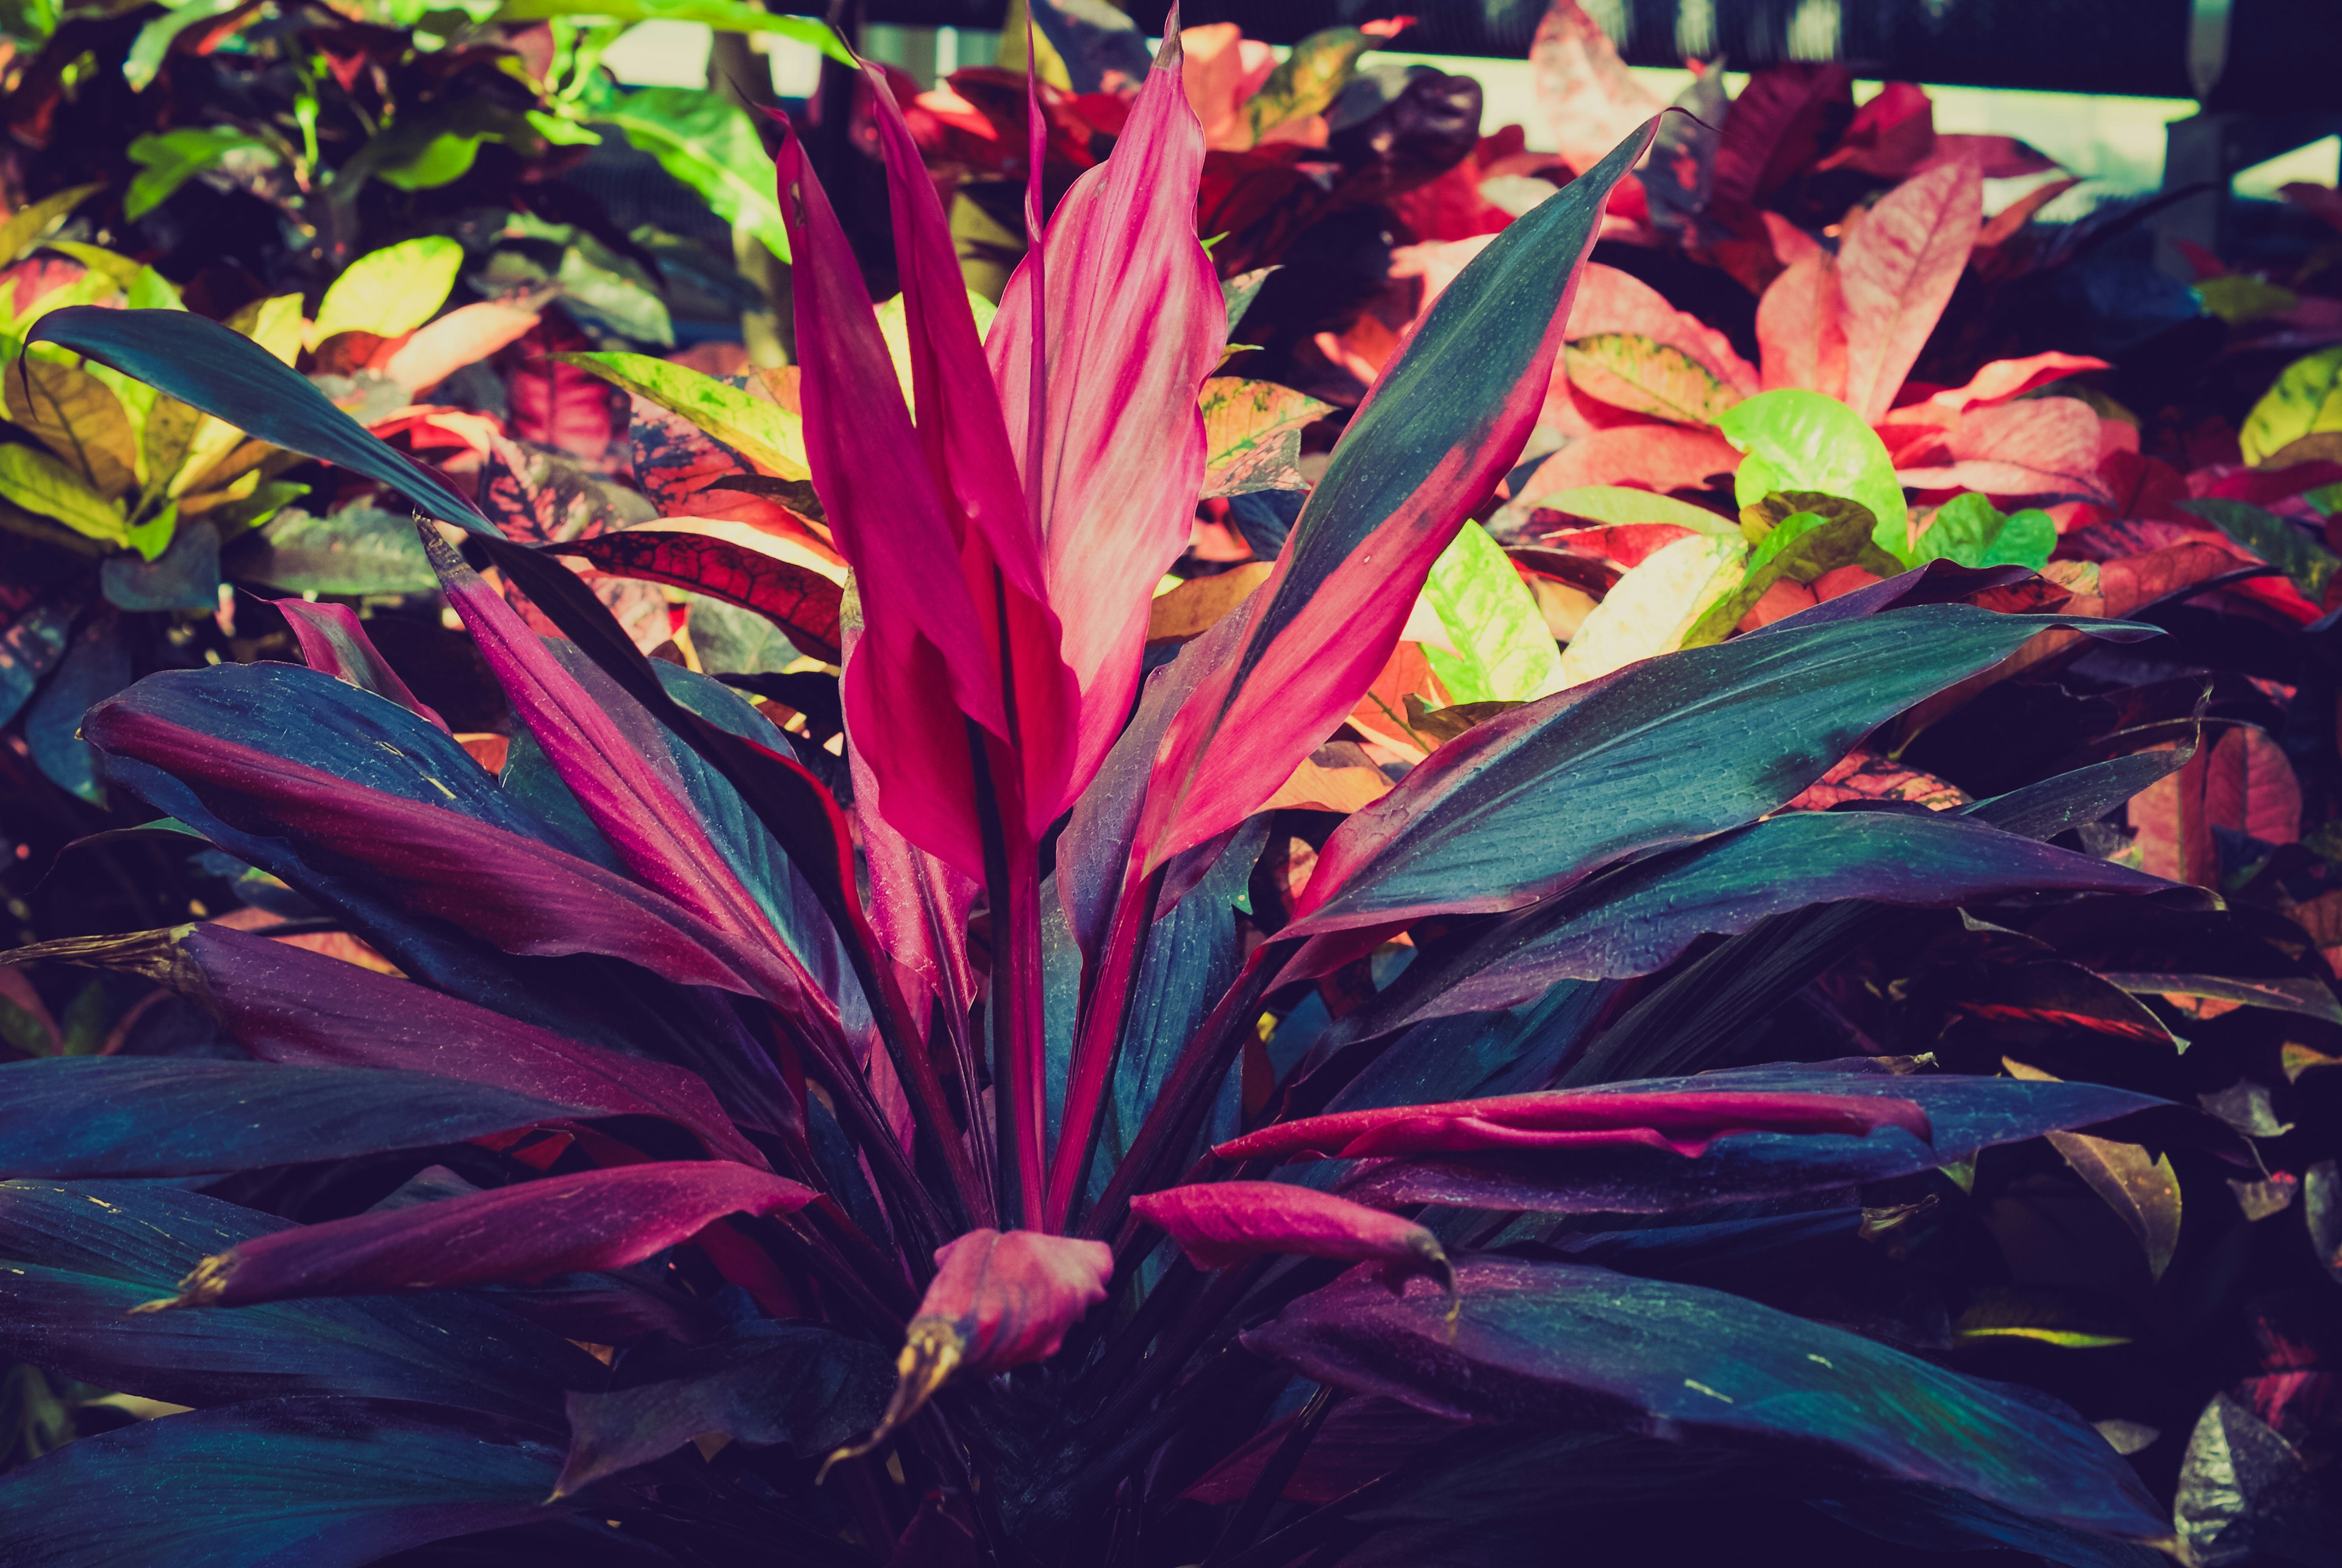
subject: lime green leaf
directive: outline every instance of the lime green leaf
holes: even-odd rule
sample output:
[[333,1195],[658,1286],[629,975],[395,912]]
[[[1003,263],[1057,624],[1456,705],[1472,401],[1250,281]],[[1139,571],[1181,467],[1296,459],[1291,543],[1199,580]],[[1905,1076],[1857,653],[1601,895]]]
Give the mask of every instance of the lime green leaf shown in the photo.
[[808,479],[801,418],[782,407],[688,368],[640,354],[607,353],[559,353],[549,357],[580,367],[683,417],[777,477]]
[[1426,645],[1425,655],[1455,704],[1529,701],[1562,689],[1563,680],[1560,654],[1533,595],[1503,550],[1479,524],[1468,521],[1429,573],[1422,594],[1439,616],[1455,653]]
[[603,138],[588,127],[561,115],[537,110],[528,110],[525,115],[527,124],[550,144],[556,145],[598,145]]
[[1564,356],[1569,381],[1586,394],[1610,405],[1691,427],[1714,426],[1742,395],[1685,351],[1638,334],[1614,333],[1590,335],[1568,343]]
[[1596,524],[1613,525],[1666,524],[1686,527],[1695,532],[1717,536],[1738,536],[1742,531],[1736,522],[1698,506],[1655,492],[1623,486],[1585,486],[1525,496],[1519,504],[1553,510]]
[[2299,296],[2291,291],[2246,274],[2233,274],[2199,280],[2194,289],[2207,312],[2231,325],[2243,325],[2288,311],[2299,304]]
[[1740,402],[1724,414],[1718,424],[1728,442],[1748,454],[1736,474],[1736,499],[1746,508],[1775,492],[1818,492],[1856,501],[1869,509],[1877,521],[1875,542],[1889,554],[1907,563],[1907,509],[1888,454],[1867,423],[1848,405],[1819,394],[1797,388],[1763,393]]
[[344,331],[362,331],[385,338],[397,337],[426,323],[450,295],[465,256],[464,247],[455,239],[434,235],[413,239],[373,252],[352,264],[325,292],[310,337],[314,344]]
[[125,302],[128,308],[182,310],[185,308],[176,287],[151,266],[141,266],[135,278],[127,290]]
[[2292,442],[2315,433],[2342,430],[2342,344],[2305,357],[2287,366],[2247,415],[2238,434],[2245,461],[2257,465]]
[[1784,577],[1811,583],[1827,571],[1856,564],[1873,544],[1874,520],[1867,508],[1840,497],[1810,495],[1814,509],[1795,511],[1767,527],[1752,550],[1739,584],[1709,605],[1680,640],[1680,647],[1706,646],[1723,641],[1774,584]]
[[51,518],[88,537],[116,544],[128,542],[125,521],[118,508],[49,453],[13,444],[0,447],[0,496],[23,508]]
[[216,165],[231,153],[250,148],[275,157],[265,140],[232,127],[186,127],[139,137],[129,145],[128,157],[142,167],[124,195],[125,218],[135,222],[165,200],[195,175]]
[[1628,571],[1587,616],[1562,655],[1565,686],[1574,686],[1639,660],[1674,651],[1710,605],[1739,586],[1747,549],[1741,538],[1693,535],[1670,543]]
[[859,63],[826,23],[806,17],[777,15],[738,0],[506,0],[493,12],[493,20],[501,23],[543,20],[556,17],[600,17],[626,23],[661,20],[697,23],[722,31],[770,34],[811,45],[839,63],[853,68]]
[[[875,313],[896,375],[906,407],[913,405],[915,395],[910,361],[906,308],[903,295],[896,294],[876,306]],[[998,309],[996,305],[970,289],[966,292],[980,340],[986,335]]]
[[175,536],[178,514],[177,502],[172,502],[153,518],[127,529],[125,539],[148,563],[155,561],[167,550]]
[[2082,1293],[2037,1286],[1980,1286],[1971,1292],[1968,1304],[1952,1327],[1957,1341],[1964,1344],[1992,1338],[2021,1338],[2066,1348],[2099,1348],[2132,1343],[2126,1325],[2115,1320],[2105,1305]]
[[104,187],[98,183],[69,188],[20,209],[0,226],[0,266],[13,265],[45,234],[84,200]]
[[1913,564],[1941,557],[1972,568],[2012,564],[2037,571],[2046,564],[2058,541],[2054,518],[2037,508],[2004,515],[1981,494],[1963,494],[1944,504],[1902,558]]
[[134,92],[142,92],[153,82],[174,40],[188,27],[238,9],[245,0],[187,0],[143,26],[134,40],[122,69],[125,78]]
[[[596,118],[617,128],[634,146],[655,156],[666,172],[698,194],[718,217],[753,232],[780,261],[789,261],[790,252],[776,193],[774,166],[745,111],[727,98],[709,91],[663,86],[632,91],[598,112]],[[758,12],[767,23],[786,20]]]

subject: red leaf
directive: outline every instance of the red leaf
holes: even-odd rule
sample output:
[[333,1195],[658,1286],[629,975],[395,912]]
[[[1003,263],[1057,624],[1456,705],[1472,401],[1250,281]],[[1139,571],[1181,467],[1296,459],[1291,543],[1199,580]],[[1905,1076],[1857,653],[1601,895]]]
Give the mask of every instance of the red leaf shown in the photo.
[[839,625],[842,591],[837,583],[807,566],[701,533],[646,525],[555,546],[556,553],[584,557],[606,574],[679,586],[765,615],[783,629],[801,652],[830,664],[841,658]]
[[179,1295],[135,1310],[236,1305],[307,1297],[437,1290],[622,1268],[688,1240],[701,1229],[730,1213],[787,1214],[813,1201],[815,1193],[794,1181],[726,1162],[658,1162],[552,1178],[272,1233],[204,1259],[181,1283]]
[[1420,1224],[1316,1189],[1284,1183],[1232,1181],[1177,1187],[1133,1198],[1132,1210],[1143,1220],[1167,1232],[1198,1269],[1227,1268],[1263,1254],[1280,1253],[1384,1263],[1383,1278],[1396,1293],[1413,1274],[1437,1278],[1454,1294],[1454,1273],[1434,1233]]
[[1936,151],[1937,138],[1932,118],[1932,102],[1922,88],[1906,82],[1890,82],[1860,107],[1840,137],[1837,146],[1814,166],[1818,171],[1843,167],[1898,178],[1914,171]]
[[1756,324],[1763,368],[1763,389],[1800,388],[1843,399],[1847,376],[1847,348],[1836,259],[1819,252],[1794,262],[1768,285],[1759,302]]
[[1899,1126],[1926,1142],[1932,1136],[1926,1114],[1912,1101],[1868,1096],[1717,1091],[1667,1094],[1556,1091],[1422,1105],[1405,1105],[1325,1115],[1271,1126],[1216,1146],[1214,1154],[1225,1160],[1349,1158],[1459,1153],[1497,1149],[1543,1149],[1639,1144],[1696,1157],[1717,1137],[1746,1132],[1867,1135],[1879,1125]]
[[1900,404],[1877,423],[1888,425],[1917,419],[1948,425],[1958,413],[1979,404],[2003,403],[2044,385],[2078,373],[2108,368],[2107,361],[2052,350],[2027,356],[1987,362],[1961,387],[1936,391],[1920,403]]
[[309,667],[395,703],[446,732],[450,728],[436,712],[419,701],[372,644],[355,613],[346,606],[286,597],[272,601],[295,635],[305,662]]
[[1755,73],[1731,105],[1719,135],[1711,187],[1711,205],[1750,205],[1757,203],[1817,157],[1828,109],[1850,97],[1851,74],[1839,65],[1777,65]]
[[1892,192],[1864,215],[1840,248],[1839,273],[1847,341],[1847,403],[1873,423],[1887,413],[1956,287],[1982,225],[1981,180],[1972,165],[1954,164],[1915,177]]
[[585,334],[555,311],[549,311],[504,350],[508,405],[508,427],[515,437],[561,449],[589,460],[600,460],[614,438],[611,387],[583,370],[545,356],[557,353],[592,350],[594,345]]

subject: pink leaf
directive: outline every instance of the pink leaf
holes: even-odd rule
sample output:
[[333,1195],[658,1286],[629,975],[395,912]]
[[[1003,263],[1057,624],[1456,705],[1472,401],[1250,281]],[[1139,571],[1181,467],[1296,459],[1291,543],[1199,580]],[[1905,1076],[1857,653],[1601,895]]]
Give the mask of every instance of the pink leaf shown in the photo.
[[1837,263],[1828,255],[1817,252],[1792,264],[1767,286],[1759,302],[1756,322],[1763,369],[1763,389],[1800,388],[1843,399],[1847,374],[1847,349]]
[[1057,816],[1092,775],[1122,726],[1136,685],[1152,590],[1186,546],[1206,464],[1206,436],[1196,394],[1225,347],[1227,315],[1214,270],[1196,238],[1195,204],[1204,157],[1203,134],[1181,86],[1181,58],[1176,37],[1167,38],[1106,165],[1083,174],[1058,205],[1046,235],[1046,410],[1040,440],[1032,433],[1036,266],[1030,255],[1011,278],[986,345],[1014,452],[1018,454],[1046,553],[1049,600],[1064,624],[1064,658],[1081,688],[1079,744],[1061,798],[1032,801],[1036,833]]
[[1529,56],[1538,108],[1549,125],[1555,148],[1574,171],[1589,169],[1641,124],[1665,107],[1665,101],[1644,85],[1621,60],[1616,46],[1576,0],[1551,0],[1531,44]]
[[1915,177],[1896,189],[1866,214],[1840,248],[1839,274],[1847,342],[1847,390],[1844,400],[1874,423],[1887,413],[1954,291],[1982,225],[1981,179],[1971,164],[1953,164]]
[[415,331],[375,367],[381,375],[415,394],[436,385],[455,371],[493,355],[538,326],[538,313],[505,304],[484,302],[462,306]]
[[1197,1268],[1227,1268],[1263,1254],[1280,1253],[1384,1263],[1384,1281],[1396,1293],[1410,1275],[1424,1274],[1438,1280],[1454,1294],[1454,1272],[1436,1236],[1420,1224],[1316,1189],[1284,1183],[1234,1181],[1177,1187],[1133,1198],[1132,1210],[1143,1220],[1167,1232]]
[[1696,1157],[1716,1137],[1748,1132],[1865,1136],[1880,1125],[1898,1126],[1925,1142],[1932,1136],[1926,1114],[1911,1101],[1863,1096],[1727,1091],[1655,1094],[1558,1091],[1423,1105],[1405,1105],[1319,1116],[1270,1126],[1216,1146],[1213,1152],[1223,1160],[1353,1158],[1502,1149],[1544,1149],[1639,1144]]
[[887,1411],[870,1436],[831,1455],[828,1463],[870,1452],[918,1411],[934,1393],[961,1371],[986,1375],[1046,1359],[1061,1347],[1065,1335],[1088,1310],[1104,1300],[1114,1272],[1113,1252],[1106,1243],[1025,1231],[1000,1232],[986,1228],[968,1232],[936,1251],[936,1272],[910,1325],[897,1363],[898,1382]]
[[179,1295],[138,1309],[238,1305],[305,1297],[438,1290],[626,1267],[687,1240],[727,1213],[788,1214],[814,1200],[815,1193],[794,1181],[726,1162],[656,1162],[562,1176],[272,1233],[205,1259],[181,1283]]
[[1898,468],[1897,477],[1905,485],[1918,488],[1962,488],[1999,495],[2059,495],[2102,501],[2111,498],[2099,474],[2100,420],[2088,404],[2071,398],[2038,398],[1964,413],[1943,438],[1952,463]]
[[610,386],[583,370],[546,356],[555,353],[589,350],[595,346],[586,335],[556,312],[548,314],[509,344],[504,351],[509,406],[508,425],[513,437],[551,446],[589,460],[599,459],[610,444],[615,429]]
[[2267,732],[2252,725],[2229,728],[2211,749],[2204,781],[2204,815],[2209,824],[2267,844],[2291,844],[2300,840],[2302,791],[2285,752]]
[[1899,404],[1876,422],[1886,427],[1904,424],[1930,424],[1949,427],[1960,413],[1980,404],[1999,404],[2080,372],[2108,368],[2107,362],[2089,356],[2049,351],[2019,358],[1986,363],[1965,385],[1936,392],[1920,402]]
[[1595,485],[1637,485],[1659,492],[1704,488],[1710,475],[1732,474],[1743,455],[1716,432],[1661,425],[1636,425],[1599,431],[1576,440],[1546,460],[1520,488],[1525,497]]
[[449,727],[435,711],[420,702],[374,646],[355,612],[345,606],[286,597],[272,601],[295,635],[307,666],[396,703],[445,732]]

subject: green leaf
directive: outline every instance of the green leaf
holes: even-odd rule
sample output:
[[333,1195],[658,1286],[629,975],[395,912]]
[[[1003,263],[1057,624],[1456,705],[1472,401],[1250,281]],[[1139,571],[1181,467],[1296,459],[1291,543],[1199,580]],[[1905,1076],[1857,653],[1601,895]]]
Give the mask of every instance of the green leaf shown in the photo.
[[590,236],[583,235],[564,254],[555,280],[570,305],[629,338],[671,348],[675,342],[672,321],[665,302],[631,262],[619,257]]
[[562,17],[601,17],[626,23],[665,20],[696,23],[721,31],[769,34],[808,45],[848,68],[858,68],[858,61],[826,24],[811,18],[775,14],[737,0],[505,0],[489,19],[498,23],[524,22]]
[[2320,603],[2338,564],[2337,556],[2309,538],[2302,530],[2284,518],[2246,502],[2233,499],[2212,498],[2180,502],[2180,507],[2216,524],[2221,531],[2262,560],[2279,568],[2314,603]]
[[1585,486],[1523,497],[1522,504],[1555,510],[1593,523],[1610,525],[1668,523],[1714,536],[1738,536],[1742,531],[1737,522],[1699,506],[1656,492],[1622,486]]
[[14,265],[46,231],[86,198],[104,187],[96,183],[69,188],[29,205],[11,215],[0,228],[0,266]]
[[555,354],[548,357],[577,366],[680,415],[774,474],[788,479],[808,479],[801,418],[778,405],[684,366],[643,355],[606,352]]
[[2199,280],[2194,289],[2207,312],[2233,325],[2244,325],[2290,310],[2299,304],[2299,296],[2293,292],[2247,274],[2232,274]]
[[491,134],[470,134],[450,131],[435,134],[415,152],[395,163],[376,165],[373,175],[393,187],[408,192],[442,187],[462,178],[472,167],[482,140],[499,139]]
[[[698,194],[718,217],[753,232],[780,261],[789,261],[790,252],[776,192],[774,166],[745,110],[716,92],[676,87],[654,87],[628,93],[597,113],[596,118],[616,127],[636,148],[654,155],[667,173]],[[759,14],[767,23],[792,20]]]
[[553,145],[599,145],[602,140],[600,135],[586,126],[562,115],[537,110],[528,110],[525,115],[527,124]]
[[337,333],[357,329],[386,339],[399,336],[426,323],[447,299],[465,255],[461,243],[445,236],[432,235],[413,239],[373,252],[352,264],[324,293],[310,335],[313,342],[321,342]]
[[2057,542],[2055,520],[2040,509],[2027,509],[2013,514],[2002,514],[1985,495],[1970,493],[1956,496],[1935,511],[1931,522],[1901,558],[1914,565],[1934,559],[1948,559],[1971,568],[2014,564],[2037,571],[2046,564]]
[[0,496],[25,509],[56,520],[85,536],[117,544],[128,543],[125,523],[119,510],[52,454],[28,447],[11,444],[0,447]]
[[1638,334],[1614,333],[1590,335],[1568,343],[1564,357],[1570,382],[1588,395],[1611,405],[1686,426],[1704,427],[1716,424],[1742,396],[1703,365],[1680,349]]
[[1956,1341],[1964,1345],[1988,1339],[2018,1338],[2070,1349],[2107,1347],[2131,1343],[2133,1336],[2098,1302],[2077,1292],[2037,1286],[1980,1286],[1971,1292],[1968,1303],[1952,1327]]
[[174,40],[189,26],[235,11],[245,0],[187,0],[143,26],[134,40],[122,68],[124,77],[134,92],[143,93],[154,80]]
[[1379,46],[1379,40],[1355,27],[1336,27],[1312,34],[1296,44],[1245,106],[1254,141],[1280,125],[1325,112],[1352,76],[1362,55]]
[[1428,574],[1424,591],[1456,649],[1454,654],[1426,645],[1424,653],[1454,703],[1524,702],[1560,690],[1563,684],[1560,654],[1535,599],[1503,550],[1479,524],[1467,522]]
[[1718,423],[1730,444],[1747,454],[1736,476],[1736,498],[1744,508],[1776,492],[1817,492],[1852,499],[1869,509],[1877,521],[1874,539],[1882,550],[1908,564],[1907,509],[1887,451],[1866,421],[1848,405],[1817,393],[1795,388],[1762,393],[1733,406]]
[[1699,647],[1723,641],[1773,585],[1785,577],[1808,584],[1831,570],[1855,564],[1871,548],[1875,522],[1867,508],[1839,497],[1801,494],[1793,497],[1767,497],[1777,509],[1785,504],[1802,507],[1774,522],[1767,520],[1752,550],[1739,585],[1709,606],[1681,639],[1681,647]]
[[138,137],[128,147],[128,157],[142,167],[124,195],[125,219],[135,222],[169,197],[196,174],[215,166],[231,153],[250,148],[275,156],[265,141],[248,133],[228,126],[186,127]]
[[2295,361],[2284,370],[2247,415],[2238,434],[2246,462],[2258,465],[2293,441],[2318,432],[2342,430],[2342,344]]
[[401,594],[435,590],[438,582],[411,521],[402,515],[361,504],[323,516],[288,508],[260,527],[258,540],[239,560],[238,575],[286,592],[349,596]]

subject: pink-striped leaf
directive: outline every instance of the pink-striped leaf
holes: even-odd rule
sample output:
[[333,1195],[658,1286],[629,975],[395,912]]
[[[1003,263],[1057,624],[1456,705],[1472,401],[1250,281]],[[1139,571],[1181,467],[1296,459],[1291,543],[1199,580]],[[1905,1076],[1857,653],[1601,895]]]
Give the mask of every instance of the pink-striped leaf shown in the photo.
[[[1169,31],[1106,163],[1082,175],[1058,205],[1045,234],[1046,270],[1030,255],[1011,278],[986,345],[1045,554],[1049,601],[1064,624],[1064,656],[1081,689],[1079,739],[1065,796],[1056,803],[1032,801],[1036,825],[1051,821],[1090,778],[1124,724],[1138,675],[1152,591],[1186,546],[1206,464],[1206,434],[1196,394],[1223,355],[1227,307],[1196,232],[1195,202],[1205,155],[1204,135],[1183,88],[1179,35]],[[1036,335],[1045,383],[1034,386]]]
[[690,1071],[575,1041],[420,985],[284,944],[204,922],[187,929],[175,949],[199,973],[205,999],[237,1042],[259,1060],[284,1064],[397,1069],[488,1085],[612,1115],[650,1115],[671,1121],[693,1133],[713,1154],[762,1169],[767,1162],[736,1129],[702,1079]]
[[813,1190],[783,1177],[727,1162],[654,1162],[556,1177],[268,1233],[206,1258],[181,1282],[180,1293],[144,1308],[232,1306],[296,1298],[439,1290],[623,1268],[684,1242],[727,1214],[786,1215],[815,1200]]
[[1696,1158],[1716,1139],[1737,1133],[1830,1134],[1865,1137],[1877,1126],[1898,1126],[1927,1142],[1932,1134],[1927,1114],[1914,1102],[1877,1096],[1721,1091],[1646,1094],[1576,1091],[1556,1091],[1423,1105],[1405,1105],[1323,1115],[1270,1126],[1216,1146],[1214,1154],[1226,1160],[1306,1160],[1641,1144]]
[[1352,420],[1266,583],[1248,600],[1241,643],[1226,666],[1205,681],[1173,722],[1156,767],[1137,839],[1146,870],[1232,826],[1273,793],[1355,705],[1385,665],[1429,570],[1470,511],[1516,460],[1542,404],[1583,259],[1596,236],[1604,201],[1654,136],[1656,120],[1563,191],[1502,232],[1440,296]]
[[1864,215],[1842,247],[1837,267],[1847,333],[1847,403],[1873,423],[1887,414],[1959,280],[1982,224],[1981,178],[1972,163],[1946,164],[1904,183]]
[[371,642],[355,612],[344,605],[286,597],[273,601],[296,638],[306,665],[404,706],[445,732],[449,727],[435,710],[420,702]]
[[1843,400],[1847,391],[1847,347],[1836,259],[1818,252],[1794,262],[1767,286],[1758,304],[1756,325],[1761,355],[1763,390],[1802,388]]
[[1226,1268],[1263,1254],[1282,1253],[1381,1263],[1384,1281],[1396,1293],[1411,1275],[1424,1274],[1440,1281],[1453,1295],[1455,1275],[1447,1256],[1434,1234],[1419,1223],[1315,1189],[1286,1183],[1233,1181],[1182,1186],[1135,1197],[1130,1206],[1140,1218],[1169,1233],[1195,1266],[1206,1269]]

